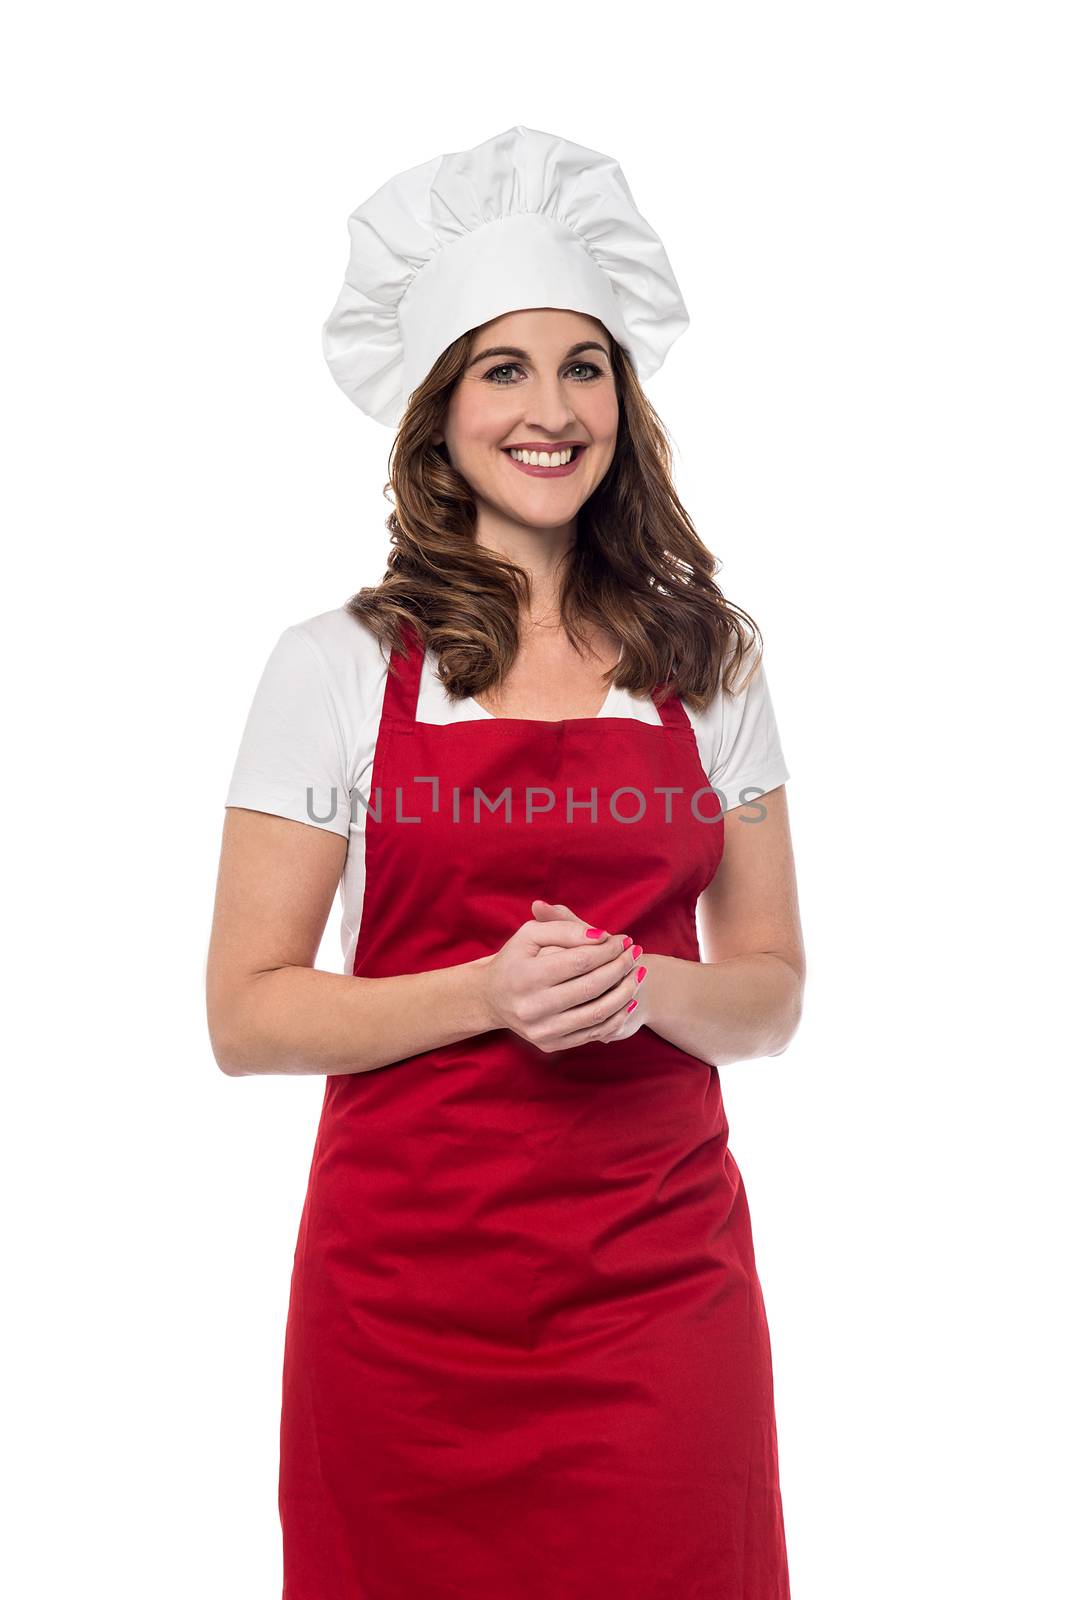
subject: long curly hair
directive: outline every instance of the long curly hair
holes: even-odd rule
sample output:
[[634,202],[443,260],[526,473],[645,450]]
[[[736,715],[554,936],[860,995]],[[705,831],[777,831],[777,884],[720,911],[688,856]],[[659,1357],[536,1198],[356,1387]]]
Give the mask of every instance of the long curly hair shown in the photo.
[[[578,512],[576,537],[560,585],[560,622],[579,654],[589,643],[582,626],[592,620],[622,642],[621,659],[603,674],[604,683],[661,702],[672,688],[698,712],[705,710],[721,686],[733,693],[742,660],[758,644],[748,679],[761,659],[762,637],[751,616],[726,600],[714,579],[720,564],[699,537],[672,484],[673,456],[666,429],[648,400],[624,349],[605,331],[618,395],[619,417],[615,454],[606,475]],[[409,622],[423,646],[437,653],[439,678],[451,701],[489,694],[504,681],[518,655],[520,606],[530,603],[529,581],[524,569],[476,542],[476,501],[468,483],[451,465],[445,445],[430,442],[443,429],[451,393],[471,357],[475,329],[452,342],[411,397],[391,449],[385,495],[394,506],[386,521],[391,547],[381,583],[359,589],[344,607],[369,626],[383,646],[405,652],[399,626]]]

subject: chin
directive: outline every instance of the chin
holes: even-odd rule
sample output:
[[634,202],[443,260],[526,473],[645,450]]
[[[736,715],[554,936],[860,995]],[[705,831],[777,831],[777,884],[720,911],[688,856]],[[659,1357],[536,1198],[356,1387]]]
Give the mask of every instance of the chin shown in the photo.
[[575,519],[580,508],[578,503],[567,509],[557,507],[553,509],[515,506],[506,508],[507,514],[515,520],[528,526],[548,531],[567,525]]

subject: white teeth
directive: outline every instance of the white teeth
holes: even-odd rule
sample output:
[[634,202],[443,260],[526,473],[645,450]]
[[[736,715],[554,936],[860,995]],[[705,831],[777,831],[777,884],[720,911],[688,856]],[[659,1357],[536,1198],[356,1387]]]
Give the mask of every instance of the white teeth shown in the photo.
[[561,451],[551,452],[531,452],[527,450],[512,450],[508,452],[511,458],[524,464],[537,465],[543,467],[556,467],[569,463],[575,453],[571,447]]

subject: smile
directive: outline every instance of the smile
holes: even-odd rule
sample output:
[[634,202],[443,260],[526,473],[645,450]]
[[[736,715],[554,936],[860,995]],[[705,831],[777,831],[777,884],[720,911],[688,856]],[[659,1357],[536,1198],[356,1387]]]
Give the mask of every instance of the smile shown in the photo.
[[[529,475],[544,478],[557,478],[570,475],[576,468],[587,446],[579,445],[571,449],[551,451],[502,451],[517,469]],[[558,463],[551,465],[552,460]]]

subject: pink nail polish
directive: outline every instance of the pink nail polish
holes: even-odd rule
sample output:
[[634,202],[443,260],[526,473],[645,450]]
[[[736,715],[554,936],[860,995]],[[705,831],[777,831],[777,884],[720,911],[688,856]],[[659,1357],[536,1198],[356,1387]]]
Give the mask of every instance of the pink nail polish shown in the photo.
[[633,946],[631,953],[633,960],[637,960],[643,951],[643,947],[638,944]]
[[645,966],[642,966],[638,968],[636,975],[636,979],[638,983],[643,981],[647,970]]
[[595,928],[586,929],[586,936],[590,938],[597,938],[602,936],[606,930]]
[[628,948],[634,943],[630,936],[626,935],[623,941],[623,950]]
[[626,1012],[630,1012],[638,1005],[638,1000],[634,997],[633,999],[626,1008]]

